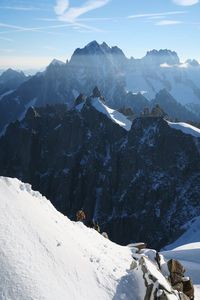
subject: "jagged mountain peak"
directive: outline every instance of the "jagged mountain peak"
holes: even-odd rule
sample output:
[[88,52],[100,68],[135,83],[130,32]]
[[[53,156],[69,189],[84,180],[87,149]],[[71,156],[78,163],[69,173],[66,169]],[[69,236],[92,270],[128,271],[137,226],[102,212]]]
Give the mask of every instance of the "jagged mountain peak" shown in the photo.
[[150,61],[153,63],[158,64],[162,64],[166,63],[170,65],[179,64],[180,62],[180,60],[177,53],[168,49],[162,49],[158,50],[154,49],[152,50],[147,52],[145,59]]
[[29,107],[26,113],[25,118],[26,120],[30,120],[40,116],[37,110],[37,109],[32,106],[30,107]]
[[9,68],[1,74],[1,79],[5,79],[8,80],[16,78],[14,77],[19,77],[26,78],[25,73],[24,75],[23,71],[18,71],[11,68]]
[[94,98],[98,97],[101,97],[101,93],[97,86],[93,89],[92,97],[96,97]]
[[103,42],[100,46],[106,50],[109,50],[110,48],[106,42]]
[[65,63],[60,60],[54,58],[51,62],[50,65],[65,65]]
[[87,110],[91,108],[94,109],[105,116],[113,122],[128,131],[130,130],[132,122],[125,115],[120,112],[109,107],[105,104],[105,100],[97,86],[93,89],[92,95],[89,97],[85,98],[83,94],[80,94],[76,100],[75,101],[75,109],[80,112],[86,108]]
[[95,40],[94,40],[90,42],[84,47],[87,48],[93,48],[98,47],[101,45]]
[[193,67],[199,67],[200,66],[199,62],[195,59],[188,59],[187,58],[186,63]]
[[59,68],[64,66],[67,65],[63,62],[59,60],[54,58],[47,67],[46,70],[55,68]]
[[84,47],[82,48],[77,48],[74,52],[72,56],[72,60],[74,56],[81,55],[91,55],[103,53],[103,49],[102,49],[100,44],[97,43],[97,41],[93,41],[89,43]]
[[113,109],[112,109],[105,104],[102,98],[103,97],[97,97],[91,96],[93,97],[88,98],[87,104],[89,104],[99,112],[106,116],[110,120],[126,130],[129,131],[131,128],[132,123],[126,116],[119,112]]
[[172,96],[167,90],[168,89],[163,88],[165,89],[161,89],[156,95],[156,99],[158,97],[164,96],[162,97],[167,97],[174,100],[175,102],[175,100]]
[[125,56],[123,52],[119,47],[115,46],[111,47],[105,42],[104,42],[100,44],[95,40],[86,45],[85,47],[81,48],[77,48],[72,56],[72,57],[78,55],[100,55],[105,54],[120,55]]
[[118,47],[116,46],[114,46],[111,48],[112,54],[119,55],[121,55],[125,57],[125,55],[123,51]]
[[163,105],[162,104],[163,102],[167,103],[169,106],[175,104],[180,106],[180,103],[177,102],[175,98],[171,95],[169,91],[167,91],[167,89],[163,88],[165,89],[161,89],[156,95],[154,100],[153,101],[154,105],[157,104]]
[[167,114],[172,120],[185,120],[183,121],[193,120],[197,119],[193,113],[186,109],[186,107],[181,104],[172,96],[170,92],[169,93],[166,89],[162,89],[156,94],[155,98],[151,101],[151,105],[153,105],[153,106],[158,104]]
[[77,106],[85,102],[85,98],[83,94],[81,92],[77,98],[76,98],[75,102],[75,106]]

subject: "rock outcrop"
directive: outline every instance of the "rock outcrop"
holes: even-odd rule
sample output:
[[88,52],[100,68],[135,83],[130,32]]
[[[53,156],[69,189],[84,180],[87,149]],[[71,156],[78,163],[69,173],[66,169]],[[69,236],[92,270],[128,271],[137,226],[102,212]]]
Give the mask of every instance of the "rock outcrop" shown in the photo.
[[11,124],[4,135],[0,140],[0,175],[16,177],[32,184],[34,189],[38,190],[49,198],[56,208],[74,220],[76,212],[82,207],[86,213],[88,219],[95,219],[112,240],[122,244],[127,244],[134,241],[145,240],[147,244],[158,249],[173,241],[180,233],[181,225],[200,214],[199,196],[200,190],[200,164],[199,139],[170,127],[166,121],[159,117],[143,118],[136,118],[133,122],[131,130],[127,131],[100,112],[90,102],[85,101],[81,110],[74,109],[70,110],[64,105],[52,106],[30,109],[24,119]]
[[133,261],[130,268],[134,272],[138,272],[138,270],[141,270],[146,290],[145,293],[144,299],[151,300],[157,299],[162,300],[172,299],[187,300],[194,300],[194,287],[191,278],[183,276],[186,270],[178,260],[171,259],[167,261],[163,256],[156,251],[152,249],[139,248],[131,244],[130,246],[133,253]]

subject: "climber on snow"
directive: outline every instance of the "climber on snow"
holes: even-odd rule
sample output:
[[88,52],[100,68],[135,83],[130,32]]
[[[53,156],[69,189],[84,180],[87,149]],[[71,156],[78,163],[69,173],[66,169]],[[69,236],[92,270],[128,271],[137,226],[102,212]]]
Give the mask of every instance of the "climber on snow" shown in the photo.
[[76,220],[82,222],[84,222],[86,219],[86,217],[85,213],[82,208],[78,211],[77,210],[76,216]]

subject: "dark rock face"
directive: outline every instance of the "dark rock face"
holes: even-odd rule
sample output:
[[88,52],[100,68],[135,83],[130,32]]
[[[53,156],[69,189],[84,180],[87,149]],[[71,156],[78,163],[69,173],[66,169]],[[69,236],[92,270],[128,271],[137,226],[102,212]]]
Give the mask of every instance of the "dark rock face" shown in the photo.
[[194,114],[192,111],[190,111],[184,106],[177,102],[170,94],[165,88],[158,93],[156,95],[155,99],[151,101],[151,105],[156,105],[158,104],[167,114],[170,118],[184,121],[191,120],[196,120],[196,122],[199,118],[199,116]]
[[34,189],[38,190],[49,198],[58,210],[74,219],[77,211],[82,207],[86,213],[88,220],[94,218],[99,222],[102,230],[107,232],[111,239],[122,244],[143,240],[153,247],[161,247],[173,241],[180,232],[180,226],[195,216],[200,215],[200,204],[199,200],[200,186],[200,140],[173,129],[161,118],[137,118],[133,123],[131,130],[127,132],[93,107],[87,100],[81,111],[69,110],[65,105],[49,106],[41,108],[29,109],[24,119],[11,124],[7,129],[6,133],[0,140],[0,175],[15,177],[32,184]]

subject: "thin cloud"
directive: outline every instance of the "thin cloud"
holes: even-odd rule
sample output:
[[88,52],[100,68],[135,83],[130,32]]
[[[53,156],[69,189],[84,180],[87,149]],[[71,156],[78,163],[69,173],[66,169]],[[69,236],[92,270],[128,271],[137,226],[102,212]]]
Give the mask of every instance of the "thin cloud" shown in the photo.
[[60,33],[54,32],[50,32],[45,30],[52,29],[58,29],[62,28],[71,27],[78,26],[76,27],[82,28],[89,31],[93,30],[99,31],[99,29],[95,29],[92,27],[82,24],[78,23],[79,22],[75,22],[73,23],[63,24],[59,24],[47,26],[39,27],[24,27],[11,24],[4,23],[0,23],[0,29],[1,27],[4,28],[11,29],[10,31],[6,31],[0,32],[0,35],[5,34],[19,32],[36,32],[52,34],[58,34]]
[[162,20],[156,23],[155,24],[155,25],[160,26],[168,26],[182,24],[183,22],[176,20]]
[[[88,18],[79,18],[78,21],[81,22],[89,22],[104,21],[108,21],[115,20],[115,18],[107,17],[92,17]],[[34,19],[38,21],[53,22],[58,22],[58,19],[56,18],[48,18],[42,17],[44,18],[36,18]],[[125,19],[123,18],[118,18],[121,19]]]
[[39,7],[27,6],[0,6],[0,9],[8,10],[21,11],[27,11],[42,10],[47,10],[47,9]]
[[34,20],[39,21],[52,22],[58,22],[57,18],[51,18],[42,17],[38,18],[34,18]]
[[78,7],[69,7],[69,9],[61,14],[57,14],[59,15],[59,19],[63,21],[72,22],[76,21],[77,18],[84,14],[88,12],[104,6],[110,2],[110,0],[90,0],[88,1],[87,1],[82,5]]
[[160,17],[168,16],[173,15],[185,14],[188,12],[186,11],[171,11],[169,12],[153,13],[152,13],[136,14],[128,16],[129,19],[141,18],[145,18]]
[[13,42],[14,40],[9,38],[1,37],[0,36],[0,40],[2,40],[8,42]]
[[75,7],[71,6],[69,0],[57,0],[56,5],[54,8],[54,10],[57,16],[59,21],[61,21],[74,24],[75,26],[76,27],[85,29],[89,31],[94,31],[101,32],[103,31],[99,29],[94,27],[88,26],[82,23],[80,23],[81,21],[79,17],[91,11],[107,5],[111,0],[91,0],[85,1],[85,3],[80,6]]
[[2,28],[15,29],[17,31],[27,31],[31,30],[29,31],[34,31],[34,30],[30,28],[26,28],[21,26],[14,25],[6,23],[0,23],[0,27]]
[[69,7],[69,0],[57,0],[56,6],[54,8],[56,14],[58,15],[62,15]]
[[165,16],[163,15],[161,16],[156,16],[148,17],[149,20],[156,20],[165,18]]
[[171,0],[176,4],[182,6],[190,6],[195,5],[199,3],[199,0]]
[[91,18],[79,18],[79,21],[89,22],[93,22],[94,20],[94,22],[99,21],[108,21],[115,20],[115,18],[107,17],[98,17],[94,18],[90,17]]

